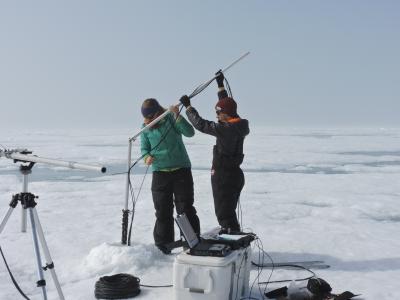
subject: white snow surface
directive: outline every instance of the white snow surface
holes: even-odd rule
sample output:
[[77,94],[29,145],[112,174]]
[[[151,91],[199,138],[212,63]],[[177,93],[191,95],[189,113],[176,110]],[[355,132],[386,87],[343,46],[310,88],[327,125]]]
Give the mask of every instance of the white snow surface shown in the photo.
[[[336,129],[314,129],[251,127],[251,132],[245,142],[245,160],[243,165],[246,181],[241,198],[244,229],[254,231],[262,241],[264,249],[276,261],[322,260],[331,265],[331,269],[315,270],[317,275],[330,283],[334,292],[350,291],[363,295],[361,299],[382,300],[400,299],[399,279],[400,275],[400,129],[381,128],[377,129],[344,128]],[[126,171],[127,141],[135,130],[79,131],[42,130],[25,132],[12,131],[0,134],[0,144],[7,148],[27,148],[42,157],[89,163],[99,163],[109,167],[106,175],[39,164],[35,165],[29,183],[29,191],[39,196],[37,210],[64,294],[67,299],[94,299],[94,286],[99,277],[117,273],[129,273],[140,277],[142,284],[155,285],[172,284],[172,267],[177,250],[171,255],[164,255],[153,246],[152,231],[155,219],[150,189],[151,174],[147,175],[137,203],[133,226],[131,247],[121,246],[121,222],[126,176],[112,174]],[[42,299],[40,290],[36,287],[37,273],[30,226],[27,233],[20,233],[21,209],[18,205],[0,236],[0,243],[16,280],[31,299]],[[197,132],[194,138],[184,139],[192,162],[195,187],[195,202],[203,232],[216,227],[210,179],[210,165],[214,138]],[[3,157],[0,161],[0,218],[7,213],[12,195],[22,191],[22,179],[16,163]],[[13,285],[3,262],[0,261],[0,299],[22,299]],[[172,288],[144,289],[138,299],[172,299]],[[270,280],[292,279],[310,276],[306,271],[275,270]],[[141,162],[133,169],[132,180],[137,194],[145,169]],[[45,272],[49,299],[57,299],[57,293],[49,273]],[[255,281],[251,297],[263,299]],[[260,281],[266,281],[271,273],[269,268],[261,274]],[[139,156],[139,140],[134,144],[133,157]],[[254,268],[251,272],[251,284],[258,274]],[[286,284],[269,284],[268,289],[276,288]],[[253,260],[258,261],[258,253],[254,248]]]

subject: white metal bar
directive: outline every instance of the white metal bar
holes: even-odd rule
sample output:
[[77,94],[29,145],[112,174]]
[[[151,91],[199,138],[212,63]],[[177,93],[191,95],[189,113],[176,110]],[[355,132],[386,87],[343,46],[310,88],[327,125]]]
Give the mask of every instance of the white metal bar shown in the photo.
[[128,210],[129,196],[129,184],[130,180],[129,176],[130,174],[129,170],[131,167],[131,159],[132,145],[132,141],[130,138],[128,148],[128,166],[126,178],[126,182],[125,199],[125,204],[124,209],[127,210]]
[[251,53],[249,52],[247,52],[241,56],[227,67],[222,70],[222,73],[226,72],[228,70],[234,65],[244,58]]
[[[131,138],[131,141],[135,141],[140,134],[144,131],[158,122],[166,116],[170,111],[169,109],[155,119],[144,127],[135,135]],[[223,69],[222,71],[223,73],[230,69],[230,68],[248,55],[250,54],[250,52],[246,52],[246,53],[242,55],[228,66]],[[210,81],[211,80],[215,79],[217,75],[212,78],[213,79],[208,80],[199,86],[203,85]],[[174,105],[181,105],[181,103],[178,103]]]
[[130,139],[130,141],[134,141],[139,137],[141,133],[157,123],[167,115],[170,111],[168,108],[165,112],[156,118],[144,127],[136,134]]
[[92,165],[73,162],[53,159],[44,158],[32,155],[29,155],[17,153],[9,153],[11,154],[6,154],[7,157],[14,159],[23,161],[39,163],[43,163],[55,165],[69,168],[73,169],[77,169],[95,171],[99,171],[105,174],[106,170],[107,169],[103,166],[98,166]]

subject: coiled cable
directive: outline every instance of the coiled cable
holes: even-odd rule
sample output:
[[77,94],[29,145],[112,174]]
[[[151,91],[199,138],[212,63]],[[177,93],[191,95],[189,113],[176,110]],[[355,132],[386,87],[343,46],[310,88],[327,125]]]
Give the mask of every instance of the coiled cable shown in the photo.
[[129,274],[122,273],[117,275],[105,276],[101,277],[95,284],[95,295],[96,299],[124,299],[131,298],[135,297],[140,294],[140,278],[136,277]]

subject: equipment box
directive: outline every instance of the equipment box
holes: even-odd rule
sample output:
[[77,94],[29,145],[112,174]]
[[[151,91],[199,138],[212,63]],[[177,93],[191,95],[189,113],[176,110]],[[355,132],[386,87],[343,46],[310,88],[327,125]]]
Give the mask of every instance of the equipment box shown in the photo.
[[249,276],[251,264],[251,247],[235,250],[225,257],[196,256],[190,255],[185,252],[180,253],[176,258],[174,263],[173,270],[174,300],[236,300],[241,298],[247,296],[249,287]]

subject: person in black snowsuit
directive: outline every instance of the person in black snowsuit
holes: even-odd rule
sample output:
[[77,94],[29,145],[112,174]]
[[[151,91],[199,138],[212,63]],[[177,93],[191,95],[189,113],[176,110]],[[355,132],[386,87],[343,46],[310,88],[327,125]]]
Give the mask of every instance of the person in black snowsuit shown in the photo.
[[219,89],[218,94],[219,100],[215,106],[218,122],[209,121],[202,118],[194,107],[191,106],[190,99],[187,95],[182,96],[180,101],[186,108],[186,113],[189,120],[197,130],[216,137],[216,144],[213,149],[213,157],[211,175],[211,179],[215,210],[218,222],[224,231],[231,232],[238,232],[241,230],[236,213],[237,204],[239,200],[240,194],[245,182],[243,172],[240,167],[244,157],[243,150],[243,144],[245,136],[249,134],[249,128],[248,121],[239,117],[237,113],[237,105],[233,98],[229,98],[224,86],[224,77],[222,72],[218,72],[216,79]]

